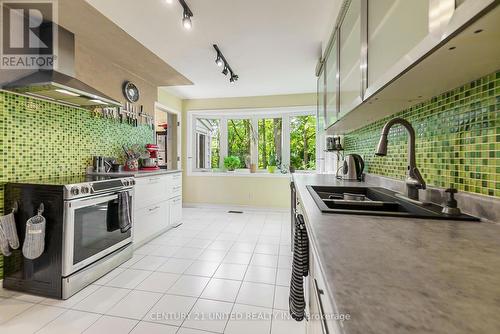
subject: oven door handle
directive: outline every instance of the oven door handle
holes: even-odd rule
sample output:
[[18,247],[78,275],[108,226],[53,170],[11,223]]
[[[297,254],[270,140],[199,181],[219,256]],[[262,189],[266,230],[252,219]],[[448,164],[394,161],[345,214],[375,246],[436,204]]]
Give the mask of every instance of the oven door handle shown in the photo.
[[75,209],[73,208],[78,208],[92,206],[101,203],[106,202],[117,199],[118,198],[118,194],[128,192],[130,192],[130,189],[122,191],[116,192],[110,195],[108,194],[103,194],[98,196],[94,196],[86,198],[74,200],[69,202],[67,202],[69,207]]

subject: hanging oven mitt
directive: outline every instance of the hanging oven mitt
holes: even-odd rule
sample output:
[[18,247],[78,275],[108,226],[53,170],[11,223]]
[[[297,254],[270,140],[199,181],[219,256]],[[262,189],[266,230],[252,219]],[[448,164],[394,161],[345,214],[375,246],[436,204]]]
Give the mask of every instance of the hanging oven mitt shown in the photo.
[[18,249],[20,245],[19,244],[19,240],[16,228],[15,218],[14,214],[14,210],[10,214],[3,216],[0,217],[0,226],[2,227],[3,231],[4,234],[7,239],[9,244],[12,249]]
[[26,229],[25,238],[22,251],[25,258],[32,259],[32,260],[37,258],[43,253],[45,244],[44,240],[45,238],[46,223],[46,219],[42,216],[43,210],[43,203],[39,209],[37,215],[29,219],[26,224]]
[[5,256],[10,256],[11,254],[9,247],[8,239],[7,238],[3,230],[2,225],[0,225],[0,252]]

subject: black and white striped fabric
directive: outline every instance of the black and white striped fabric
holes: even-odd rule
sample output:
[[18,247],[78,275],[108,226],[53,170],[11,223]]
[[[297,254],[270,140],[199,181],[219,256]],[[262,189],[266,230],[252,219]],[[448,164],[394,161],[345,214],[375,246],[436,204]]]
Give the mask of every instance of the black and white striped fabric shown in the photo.
[[289,303],[290,313],[293,319],[297,321],[301,321],[304,319],[305,311],[305,304],[303,277],[308,276],[309,258],[309,245],[307,232],[303,216],[299,214],[296,216],[294,238],[294,246],[292,270],[290,289]]
[[132,225],[132,220],[130,200],[128,192],[123,192],[118,194],[118,224],[120,229],[122,233],[124,233],[131,229]]

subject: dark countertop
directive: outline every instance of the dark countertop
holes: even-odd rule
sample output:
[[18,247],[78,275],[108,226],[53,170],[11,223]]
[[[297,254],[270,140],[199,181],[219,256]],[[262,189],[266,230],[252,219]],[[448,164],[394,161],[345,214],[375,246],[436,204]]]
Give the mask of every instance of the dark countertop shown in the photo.
[[98,173],[93,172],[88,174],[91,175],[103,176],[118,177],[134,177],[138,178],[143,177],[154,176],[170,174],[175,173],[180,173],[183,171],[181,170],[173,170],[159,169],[161,170],[153,171],[146,171],[126,172],[128,171],[120,172]]
[[351,320],[343,322],[346,334],[389,333],[500,333],[500,224],[464,222],[339,214],[324,214],[320,211],[306,188],[307,185],[333,185],[366,186],[366,183],[337,181],[333,175],[307,174],[294,174],[293,178],[306,220],[310,239],[318,258],[329,296],[334,300],[340,313],[350,313]]

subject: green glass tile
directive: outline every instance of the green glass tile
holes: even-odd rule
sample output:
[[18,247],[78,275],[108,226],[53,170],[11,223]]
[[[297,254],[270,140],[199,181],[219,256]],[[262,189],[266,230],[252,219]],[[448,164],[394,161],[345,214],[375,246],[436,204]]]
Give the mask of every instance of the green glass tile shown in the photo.
[[[42,178],[50,176],[65,176],[85,173],[85,168],[91,164],[92,156],[97,155],[123,157],[122,145],[138,144],[144,145],[153,141],[153,130],[148,126],[133,127],[110,120],[92,117],[91,112],[84,110],[33,99],[0,91],[0,154],[2,158],[0,162],[0,215],[3,211],[3,186],[6,182]],[[0,280],[2,277],[2,268],[3,261],[0,256]]]
[[428,185],[446,187],[452,182],[461,190],[499,197],[498,181],[500,177],[500,71],[491,74],[406,109],[392,116],[383,119],[346,134],[345,143],[346,154],[353,153],[361,154],[366,159],[366,172],[392,177],[403,180],[406,176],[407,135],[401,126],[394,127],[389,134],[388,155],[383,158],[373,156],[383,125],[393,117],[403,117],[413,124],[417,135],[417,163]]

